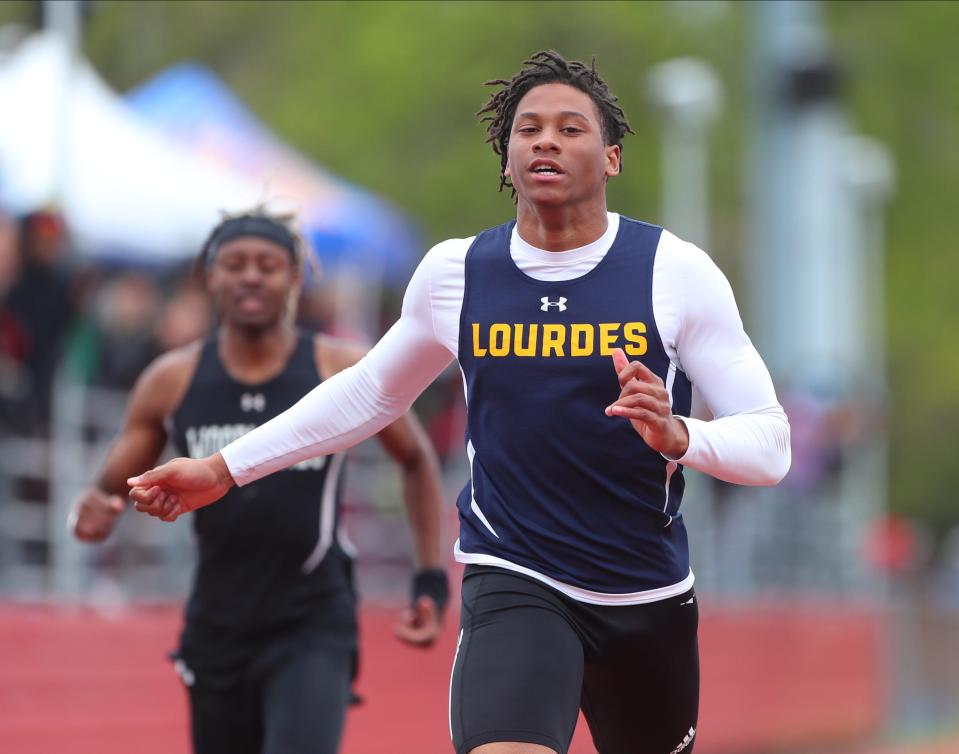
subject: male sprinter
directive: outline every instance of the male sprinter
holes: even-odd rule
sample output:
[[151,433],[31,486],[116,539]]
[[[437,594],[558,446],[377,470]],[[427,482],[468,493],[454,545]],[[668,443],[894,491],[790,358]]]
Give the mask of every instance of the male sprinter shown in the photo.
[[[501,186],[513,186],[517,219],[472,237],[445,241],[429,251],[408,286],[401,318],[361,362],[320,386],[282,416],[202,460],[178,460],[130,480],[139,509],[168,520],[294,462],[349,447],[401,414],[454,357],[463,371],[468,408],[467,450],[473,477],[459,498],[460,532],[455,556],[465,564],[460,639],[451,683],[450,726],[457,754],[565,754],[581,707],[600,754],[690,754],[695,744],[698,703],[697,608],[680,505],[685,465],[737,484],[768,485],[781,479],[789,467],[789,426],[764,364],[746,335],[729,284],[705,253],[661,228],[606,211],[606,184],[622,167],[622,138],[630,129],[624,113],[595,69],[548,51],[537,53],[493,95],[483,109],[493,150],[502,158]],[[698,388],[715,419],[707,422],[688,418],[692,386]]]
[[[356,600],[352,582],[350,549],[340,530],[339,500],[345,455],[339,452],[303,460],[284,472],[231,492],[220,505],[198,511],[194,520],[199,550],[197,570],[175,665],[190,692],[193,749],[199,754],[335,754],[339,745],[356,660]],[[211,338],[161,356],[143,374],[133,391],[126,420],[93,487],[81,497],[73,512],[75,535],[96,542],[107,536],[124,505],[125,479],[155,464],[169,437],[183,455],[203,458],[292,405],[317,384],[355,362],[363,352],[341,341],[296,332],[291,316],[300,284],[304,245],[285,217],[258,210],[226,219],[213,230],[198,259],[222,321],[218,332]],[[397,627],[399,637],[412,643],[429,644],[436,637],[447,594],[441,542],[442,492],[435,455],[417,421],[401,412],[378,435],[402,470],[404,495],[412,527],[419,570],[414,579],[414,605]]]

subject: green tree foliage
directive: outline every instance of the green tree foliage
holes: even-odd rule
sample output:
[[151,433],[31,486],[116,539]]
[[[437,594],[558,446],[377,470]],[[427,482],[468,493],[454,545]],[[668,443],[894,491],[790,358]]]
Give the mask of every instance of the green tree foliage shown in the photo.
[[882,3],[854,3],[835,2],[828,7],[831,33],[849,76],[848,100],[860,129],[886,142],[895,156],[898,186],[888,208],[886,285],[889,364],[893,403],[890,420],[892,504],[896,509],[922,516],[942,529],[959,520],[959,502],[956,497],[959,468],[952,456],[959,416],[959,354],[949,334],[959,321],[955,290],[959,279],[959,251],[955,232],[959,190],[959,66],[955,38],[959,25],[959,2]]
[[[132,86],[168,64],[189,57],[212,66],[285,139],[333,171],[392,199],[422,221],[431,240],[474,232],[476,227],[497,222],[512,212],[509,197],[496,194],[498,164],[474,115],[487,97],[484,80],[511,75],[528,53],[553,46],[568,56],[588,59],[594,52],[639,132],[626,146],[626,173],[613,187],[614,202],[646,217],[657,210],[658,156],[655,125],[640,84],[650,64],[693,49],[731,67],[735,78],[742,63],[724,52],[715,31],[741,49],[741,14],[724,14],[707,26],[669,5],[632,3],[372,2],[364,3],[233,3],[211,2],[159,3],[101,3],[88,33],[88,50],[102,72],[119,88]],[[728,162],[726,180],[735,185],[737,164]]]

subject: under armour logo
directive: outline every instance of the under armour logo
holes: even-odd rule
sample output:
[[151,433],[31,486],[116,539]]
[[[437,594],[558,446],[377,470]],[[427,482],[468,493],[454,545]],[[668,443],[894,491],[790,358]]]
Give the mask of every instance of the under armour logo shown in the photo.
[[261,412],[265,409],[266,399],[264,394],[260,393],[243,393],[240,402],[241,409],[245,412],[256,411]]
[[559,297],[557,302],[550,301],[549,298],[544,296],[540,300],[542,304],[541,307],[541,311],[548,311],[549,307],[557,307],[561,313],[567,309],[566,303],[568,298],[563,297]]

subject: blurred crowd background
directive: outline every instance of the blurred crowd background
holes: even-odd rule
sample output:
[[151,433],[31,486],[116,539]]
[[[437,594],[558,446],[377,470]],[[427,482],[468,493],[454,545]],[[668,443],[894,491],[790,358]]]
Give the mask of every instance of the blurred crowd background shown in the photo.
[[[262,203],[295,211],[318,258],[298,309],[300,326],[372,342],[395,318],[409,274],[430,245],[506,221],[514,211],[508,194],[496,193],[498,164],[474,115],[487,96],[483,81],[510,76],[529,53],[547,47],[597,64],[637,131],[624,144],[624,173],[609,185],[610,209],[664,225],[706,248],[732,281],[747,328],[770,367],[793,427],[793,469],[774,490],[744,490],[693,476],[684,506],[707,631],[770,638],[769,656],[741,660],[774,665],[795,646],[821,661],[808,682],[787,675],[761,681],[791,698],[797,723],[700,747],[705,752],[809,751],[881,741],[939,740],[959,727],[959,466],[952,455],[959,412],[959,362],[949,334],[959,323],[954,288],[959,266],[955,229],[959,176],[959,3],[949,2],[124,2],[7,2],[0,3],[0,600],[8,616],[24,605],[47,604],[117,617],[143,604],[175,604],[188,587],[192,554],[188,521],[167,527],[129,515],[109,542],[93,548],[73,542],[64,524],[72,498],[85,486],[121,420],[128,389],[155,355],[208,334],[216,323],[192,260],[219,214]],[[353,453],[346,522],[360,551],[360,590],[371,606],[404,600],[410,561],[396,478],[373,447]],[[416,405],[443,462],[451,498],[469,475],[461,445],[464,420],[461,375],[451,370]],[[746,673],[722,691],[755,698],[759,676]],[[0,749],[6,732],[17,727],[0,712]]]

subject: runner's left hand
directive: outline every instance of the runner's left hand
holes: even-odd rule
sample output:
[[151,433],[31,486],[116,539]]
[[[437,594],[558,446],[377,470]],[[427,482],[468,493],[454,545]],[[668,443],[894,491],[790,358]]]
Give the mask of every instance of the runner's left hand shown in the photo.
[[635,430],[651,449],[673,459],[681,458],[686,452],[689,442],[688,430],[682,421],[673,416],[669,396],[661,379],[639,361],[629,361],[622,349],[614,349],[612,356],[614,366],[621,389],[620,398],[605,409],[606,416],[628,418]]

